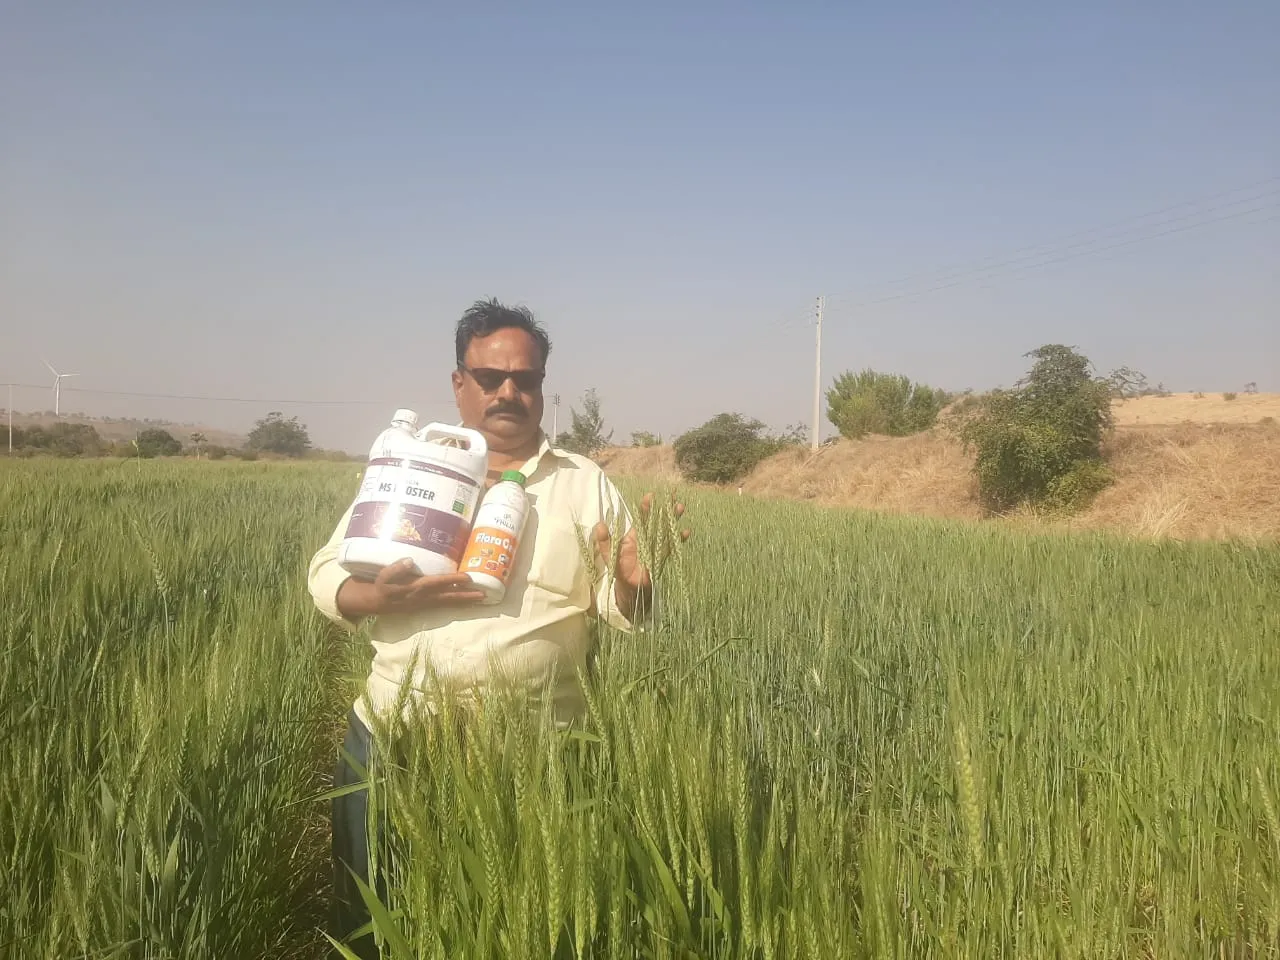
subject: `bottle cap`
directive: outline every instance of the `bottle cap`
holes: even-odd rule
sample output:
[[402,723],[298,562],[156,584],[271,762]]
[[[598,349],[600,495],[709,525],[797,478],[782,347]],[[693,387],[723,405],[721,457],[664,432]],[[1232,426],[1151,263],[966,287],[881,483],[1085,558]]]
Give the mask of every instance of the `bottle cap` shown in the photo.
[[519,471],[515,470],[508,470],[501,473],[500,478],[500,482],[505,481],[511,481],[523,486],[526,481],[526,477]]
[[409,423],[411,427],[416,426],[417,422],[417,416],[416,412],[410,409],[397,409],[392,419],[392,423],[404,421]]

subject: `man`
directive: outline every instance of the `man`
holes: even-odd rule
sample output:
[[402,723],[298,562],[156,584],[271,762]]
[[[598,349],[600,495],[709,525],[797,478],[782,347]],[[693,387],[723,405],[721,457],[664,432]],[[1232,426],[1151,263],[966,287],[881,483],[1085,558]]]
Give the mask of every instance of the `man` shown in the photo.
[[[589,653],[588,615],[625,630],[648,608],[653,586],[648,571],[640,565],[633,521],[617,490],[594,462],[552,447],[540,428],[543,412],[542,386],[551,341],[529,311],[491,301],[481,301],[465,312],[456,328],[453,390],[463,425],[481,432],[488,445],[488,486],[509,468],[523,472],[532,506],[507,592],[500,603],[488,607],[465,574],[421,576],[407,562],[384,569],[374,581],[352,579],[336,562],[351,508],[310,563],[308,585],[319,611],[351,630],[367,617],[376,617],[373,632],[374,657],[365,692],[351,712],[344,749],[360,766],[368,766],[370,710],[388,721],[403,689],[430,708],[431,676],[480,695],[498,679],[527,688],[531,697],[549,696],[555,721],[566,723],[583,713],[584,700],[577,676]],[[333,836],[338,936],[343,937],[369,919],[346,865],[367,881],[366,792],[358,790],[333,800]],[[581,553],[579,532],[595,545],[599,570],[613,549],[609,519],[618,518],[623,535],[613,578],[596,576]],[[335,776],[335,788],[362,780],[344,757]],[[639,506],[643,516],[651,509],[652,497],[647,494]]]

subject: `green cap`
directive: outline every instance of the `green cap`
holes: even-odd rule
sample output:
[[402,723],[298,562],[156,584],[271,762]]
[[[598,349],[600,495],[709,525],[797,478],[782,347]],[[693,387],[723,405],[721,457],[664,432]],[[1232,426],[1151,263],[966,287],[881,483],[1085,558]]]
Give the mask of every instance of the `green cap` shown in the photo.
[[511,481],[523,486],[526,480],[525,476],[520,471],[514,470],[506,470],[501,473],[500,478],[500,482],[505,481]]

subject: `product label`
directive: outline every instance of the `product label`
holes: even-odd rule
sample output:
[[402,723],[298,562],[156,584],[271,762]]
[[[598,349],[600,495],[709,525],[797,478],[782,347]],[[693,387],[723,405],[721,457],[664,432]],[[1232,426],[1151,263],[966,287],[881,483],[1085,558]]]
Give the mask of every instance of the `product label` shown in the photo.
[[370,461],[347,528],[346,537],[386,540],[434,551],[457,563],[465,548],[469,522],[479,491],[478,484],[462,474],[437,465],[417,460],[388,457]]
[[476,523],[460,564],[460,572],[486,574],[497,578],[506,586],[509,582],[523,524],[525,503],[523,491],[511,491],[509,495],[502,488],[494,488],[481,506],[476,518]]
[[473,532],[460,564],[460,573],[482,573],[498,578],[504,585],[508,584],[519,539],[512,533],[495,527],[476,527]]

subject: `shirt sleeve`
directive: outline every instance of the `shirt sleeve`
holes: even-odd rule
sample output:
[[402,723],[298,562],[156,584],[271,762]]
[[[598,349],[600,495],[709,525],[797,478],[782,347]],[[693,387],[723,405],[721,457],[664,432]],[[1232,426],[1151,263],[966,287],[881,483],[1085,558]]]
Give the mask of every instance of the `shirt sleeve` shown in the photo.
[[[632,529],[633,519],[620,493],[609,479],[601,471],[600,484],[601,519],[614,533],[614,526],[609,524],[611,517],[617,523],[619,517],[621,529],[616,532],[618,537],[624,536]],[[631,632],[634,625],[618,606],[614,590],[615,582],[606,567],[595,595],[595,610],[603,612],[603,620],[611,626],[625,632]]]
[[354,504],[347,508],[326,544],[317,551],[310,562],[308,572],[308,588],[316,607],[325,617],[350,631],[357,629],[359,621],[346,618],[338,608],[337,597],[340,588],[351,575],[338,564],[337,559]]

